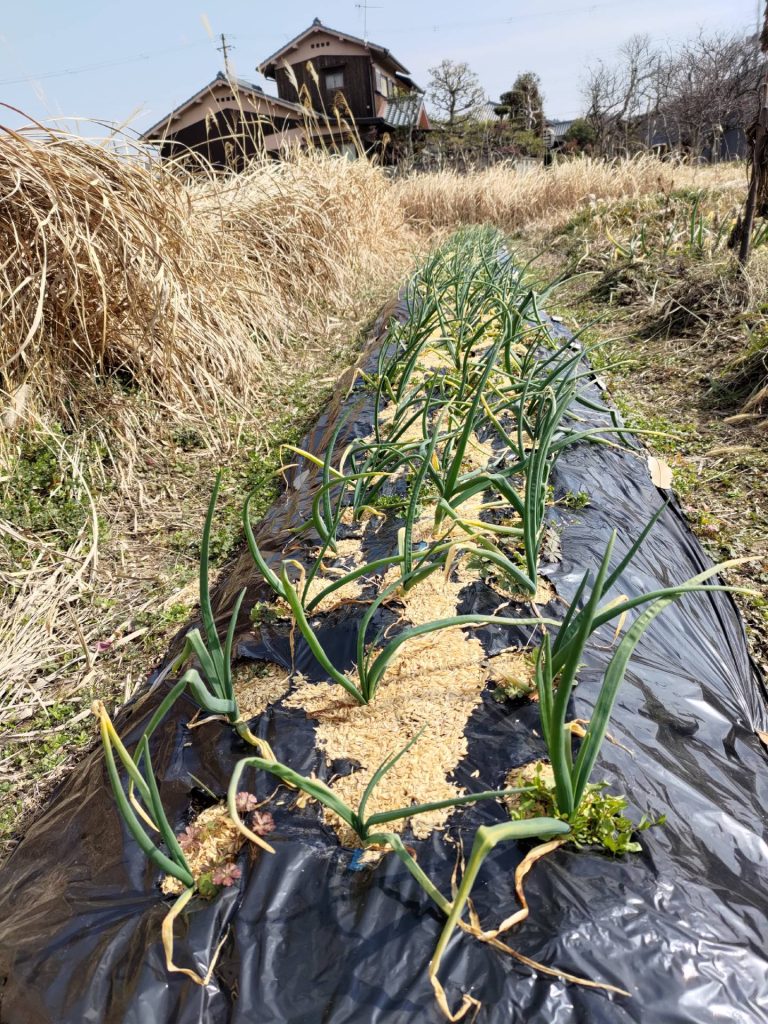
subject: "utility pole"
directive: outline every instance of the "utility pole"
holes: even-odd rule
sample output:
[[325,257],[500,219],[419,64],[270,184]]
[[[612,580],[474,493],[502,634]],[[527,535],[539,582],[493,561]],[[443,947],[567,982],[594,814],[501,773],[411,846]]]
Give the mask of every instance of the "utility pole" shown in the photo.
[[221,33],[220,37],[222,46],[215,48],[223,54],[224,66],[225,75],[228,79],[232,77],[229,61],[229,52],[236,48],[231,44],[227,43],[225,34]]
[[[758,204],[764,205],[766,181],[768,177],[768,66],[765,65],[758,92],[759,98],[758,114],[752,128],[753,135],[749,189],[743,216],[739,215],[736,224],[729,240],[729,248],[739,246],[738,259],[742,268],[746,263],[750,253],[751,236]],[[761,32],[758,32],[758,44],[763,53],[768,52],[768,3],[766,3],[765,17]]]
[[759,92],[759,111],[754,127],[754,137],[750,185],[741,229],[738,259],[742,266],[746,264],[749,254],[751,237],[757,205],[764,188],[764,178],[766,171],[766,144],[768,140],[768,71],[766,71],[761,82]]

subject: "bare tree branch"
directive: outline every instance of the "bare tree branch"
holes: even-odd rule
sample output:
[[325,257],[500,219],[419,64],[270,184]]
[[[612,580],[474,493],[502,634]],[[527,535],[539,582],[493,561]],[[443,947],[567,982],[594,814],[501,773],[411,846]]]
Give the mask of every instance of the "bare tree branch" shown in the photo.
[[444,59],[440,64],[429,69],[430,78],[427,95],[440,120],[451,126],[472,116],[486,101],[486,96],[477,76],[466,63]]
[[586,117],[595,132],[597,149],[603,154],[612,155],[660,145],[699,157],[718,154],[723,134],[736,128],[745,131],[753,116],[756,94],[763,62],[755,39],[727,33],[700,34],[675,48],[656,49],[647,36],[634,36],[620,49],[617,63],[611,66],[599,63],[589,68],[584,88]]

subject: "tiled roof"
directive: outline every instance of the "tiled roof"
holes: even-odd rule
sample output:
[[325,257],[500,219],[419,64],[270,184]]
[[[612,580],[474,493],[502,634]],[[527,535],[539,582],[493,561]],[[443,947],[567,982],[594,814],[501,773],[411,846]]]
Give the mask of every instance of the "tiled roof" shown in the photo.
[[280,56],[290,49],[297,46],[305,37],[316,31],[323,31],[365,47],[385,59],[390,61],[392,65],[407,75],[408,71],[391,53],[387,48],[344,32],[329,27],[321,22],[319,18],[315,18],[312,24],[282,46],[258,65],[258,69],[261,73],[271,77],[268,73],[270,68]]
[[495,108],[499,105],[498,101],[491,101],[489,100],[480,104],[465,115],[460,116],[457,120],[463,122],[469,121],[481,123],[496,121],[498,117],[495,112]]
[[478,121],[491,121],[497,119],[495,108],[500,104],[496,101],[491,101],[489,100],[478,108],[476,113],[473,118]]
[[416,126],[423,103],[422,95],[415,93],[389,100],[387,105],[381,115],[382,119],[390,126],[394,128]]
[[548,120],[546,123],[546,127],[551,131],[555,141],[560,141],[563,139],[574,122],[572,118],[571,120]]

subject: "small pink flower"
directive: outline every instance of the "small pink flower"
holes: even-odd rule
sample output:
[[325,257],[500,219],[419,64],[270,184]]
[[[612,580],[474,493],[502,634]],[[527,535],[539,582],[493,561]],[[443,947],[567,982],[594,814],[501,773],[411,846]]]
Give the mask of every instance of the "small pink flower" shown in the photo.
[[212,875],[212,879],[213,883],[220,886],[229,887],[233,885],[235,881],[241,877],[241,870],[233,863],[227,863],[216,868]]
[[250,827],[253,832],[258,835],[264,835],[268,834],[274,830],[276,826],[271,812],[263,812],[255,811],[253,814]]
[[246,791],[237,792],[236,801],[236,807],[239,813],[247,813],[254,810],[258,805],[258,801],[256,796]]
[[189,850],[197,843],[199,836],[199,831],[195,826],[188,825],[182,833],[177,836],[180,847],[184,850]]

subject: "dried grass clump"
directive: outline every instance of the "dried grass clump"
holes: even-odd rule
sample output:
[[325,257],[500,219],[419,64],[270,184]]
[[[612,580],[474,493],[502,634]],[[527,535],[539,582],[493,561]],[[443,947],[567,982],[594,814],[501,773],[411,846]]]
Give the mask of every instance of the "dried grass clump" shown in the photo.
[[290,674],[277,664],[266,662],[245,662],[233,668],[233,679],[238,705],[242,716],[247,719],[254,718],[264,712],[270,705],[279,701],[290,690]]
[[547,221],[553,224],[565,220],[581,206],[600,199],[615,199],[683,187],[697,183],[723,181],[739,177],[740,168],[723,166],[704,168],[662,162],[651,156],[641,156],[632,159],[605,161],[585,157],[566,161],[549,168],[517,169],[509,163],[463,173],[451,170],[419,175],[399,181],[395,188],[404,211],[410,222],[420,226],[451,228],[467,224],[490,223],[504,230],[516,230],[533,222]]
[[351,162],[318,153],[298,154],[284,161],[255,160],[244,174],[183,177],[173,167],[159,164],[140,148],[120,154],[115,147],[56,132],[34,134],[0,129],[0,245],[4,254],[0,270],[0,384],[8,407],[26,384],[30,401],[77,421],[91,386],[107,376],[148,392],[156,400],[211,412],[271,399],[263,377],[325,342],[329,323],[356,306],[370,281],[402,272],[407,256],[407,237],[398,205],[388,200],[388,184],[382,172],[366,161]]
[[[40,127],[16,132],[0,127],[0,564],[0,746],[14,735],[46,742],[83,716],[43,729],[47,708],[62,700],[74,709],[81,698],[113,696],[117,684],[127,697],[148,666],[132,649],[148,633],[147,616],[161,622],[168,603],[195,603],[178,577],[174,534],[198,525],[214,465],[241,463],[243,442],[262,453],[279,425],[313,406],[307,381],[323,383],[349,355],[361,327],[396,290],[412,259],[412,237],[382,171],[364,160],[352,162],[320,153],[294,153],[281,163],[255,159],[241,175],[199,170],[195,176],[154,160],[149,152],[122,139],[99,143]],[[69,517],[66,527],[54,517],[24,515],[25,448],[43,445],[56,451],[60,471],[49,484]],[[177,429],[200,434],[200,453],[181,455]],[[20,757],[0,774],[0,783],[28,772]],[[75,496],[64,504],[62,489]]]

